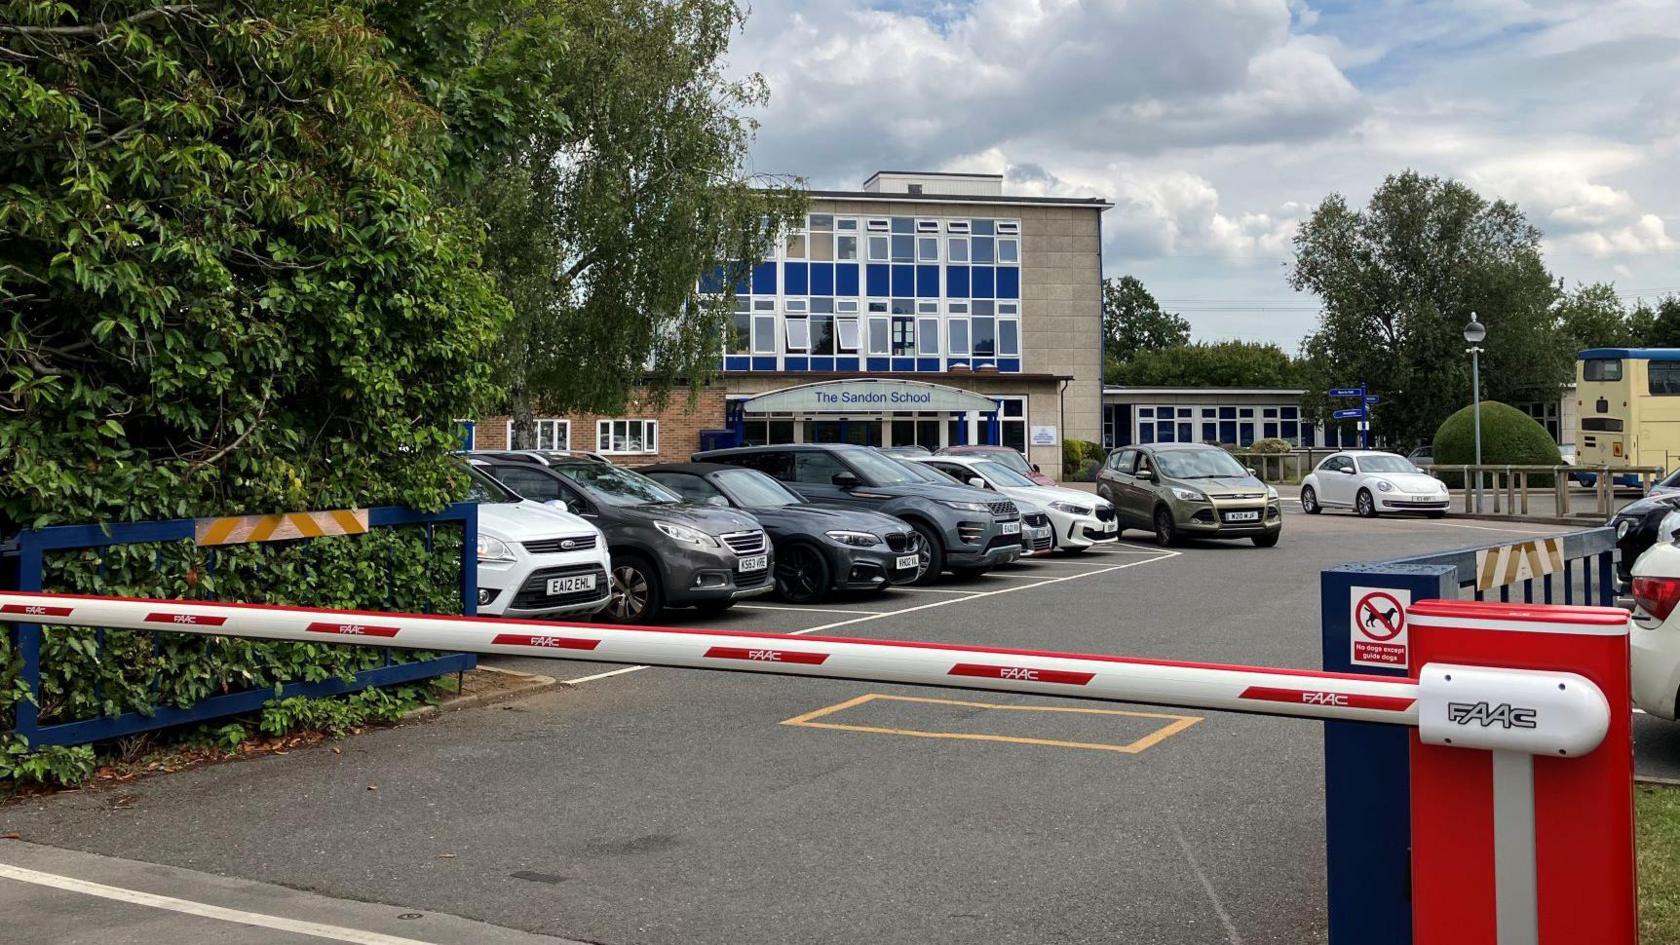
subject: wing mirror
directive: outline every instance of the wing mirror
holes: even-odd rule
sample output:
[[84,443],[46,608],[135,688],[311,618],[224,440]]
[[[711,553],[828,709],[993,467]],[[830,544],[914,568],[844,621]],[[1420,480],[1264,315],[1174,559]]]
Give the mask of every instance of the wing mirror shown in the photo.
[[849,471],[844,471],[833,474],[831,481],[834,486],[844,489],[851,489],[860,485],[860,480],[855,474]]
[[723,496],[719,495],[716,495],[706,498],[706,505],[724,508],[729,508],[730,504],[729,500]]
[[1039,464],[1033,463],[1030,467],[1034,473],[1040,473],[1041,469]]
[[1350,476],[1355,474],[1355,470],[1351,468],[1345,467],[1339,467],[1338,472]]
[[1135,473],[1135,478],[1141,480],[1152,481],[1157,478],[1153,470],[1145,469],[1139,470]]
[[1245,468],[1249,476],[1258,476],[1255,468],[1250,466]]
[[568,512],[569,508],[563,500],[556,498],[545,500],[544,505],[562,512]]
[[983,478],[977,477],[970,477],[966,482],[971,486],[982,489],[987,488],[986,482]]

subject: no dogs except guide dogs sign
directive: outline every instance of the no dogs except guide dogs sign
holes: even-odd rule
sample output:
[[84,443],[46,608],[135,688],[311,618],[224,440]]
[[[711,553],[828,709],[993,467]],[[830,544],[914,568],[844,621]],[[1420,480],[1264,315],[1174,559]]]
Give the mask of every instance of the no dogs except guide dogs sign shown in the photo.
[[1410,590],[1361,587],[1353,587],[1350,594],[1352,606],[1351,663],[1358,665],[1389,667],[1404,667],[1408,665],[1407,626],[1407,610],[1411,602]]

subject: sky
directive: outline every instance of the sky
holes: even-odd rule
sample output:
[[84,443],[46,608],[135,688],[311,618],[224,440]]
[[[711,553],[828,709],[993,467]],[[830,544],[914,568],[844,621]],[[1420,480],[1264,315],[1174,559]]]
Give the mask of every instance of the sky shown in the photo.
[[1106,276],[1137,275],[1165,307],[1188,317],[1197,340],[1240,339],[1276,342],[1292,352],[1317,321],[1315,298],[1287,286],[1290,241],[1298,223],[1331,192],[1362,206],[1385,176],[1407,169],[1464,180],[1485,196],[1513,200],[1543,232],[1547,263],[1566,286],[1610,280],[1629,301],[1680,291],[1680,0],[1038,0],[753,0],[747,27],[730,48],[731,70],[763,75],[771,90],[750,159],[755,173],[799,175],[818,189],[856,189],[875,169],[1003,172],[1007,194],[1106,197],[1116,205],[1103,217]]

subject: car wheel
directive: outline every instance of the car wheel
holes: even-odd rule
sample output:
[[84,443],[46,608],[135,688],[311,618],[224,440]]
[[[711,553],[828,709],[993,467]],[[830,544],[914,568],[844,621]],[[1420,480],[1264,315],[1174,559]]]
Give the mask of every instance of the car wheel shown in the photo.
[[1300,496],[1300,501],[1303,511],[1310,515],[1319,514],[1322,510],[1322,506],[1318,503],[1315,490],[1310,486],[1303,486]]
[[1156,544],[1165,547],[1170,547],[1177,543],[1176,527],[1171,511],[1165,507],[1161,507],[1156,510],[1154,518]]
[[1281,536],[1281,531],[1266,534],[1256,535],[1251,538],[1256,547],[1267,548],[1273,547],[1277,545]]
[[939,537],[933,528],[920,522],[910,522],[911,526],[920,539],[918,554],[920,559],[918,575],[909,583],[919,586],[931,584],[938,580],[944,569],[944,549]]
[[1362,488],[1357,495],[1355,504],[1357,513],[1360,517],[1373,518],[1377,517],[1377,511],[1370,491]]
[[777,552],[775,577],[778,594],[791,603],[807,604],[817,602],[826,597],[830,588],[830,570],[822,552],[806,543],[790,544]]
[[662,583],[657,569],[639,556],[615,557],[612,570],[612,598],[605,612],[613,622],[631,624],[645,624],[657,619],[664,607]]

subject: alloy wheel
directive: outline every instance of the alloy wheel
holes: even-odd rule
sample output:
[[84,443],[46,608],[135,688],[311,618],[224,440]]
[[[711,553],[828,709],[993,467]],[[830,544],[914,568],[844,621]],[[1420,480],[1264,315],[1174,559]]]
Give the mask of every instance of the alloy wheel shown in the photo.
[[824,589],[820,584],[819,573],[822,563],[815,558],[816,552],[806,547],[797,545],[786,550],[777,561],[776,575],[784,596],[794,602],[804,602],[816,599]]
[[612,577],[613,589],[609,611],[616,620],[623,621],[633,620],[641,616],[647,608],[649,593],[649,583],[646,575],[633,565],[617,565],[613,568]]

